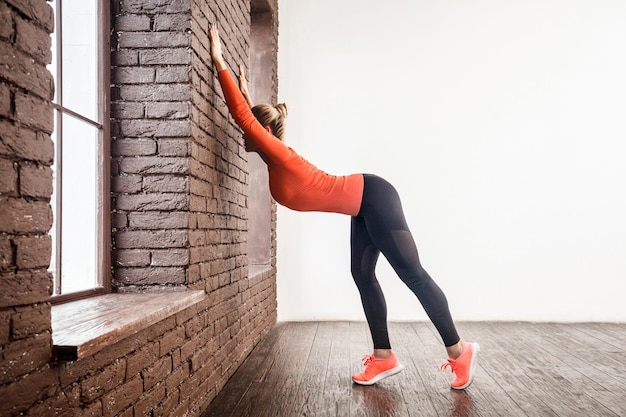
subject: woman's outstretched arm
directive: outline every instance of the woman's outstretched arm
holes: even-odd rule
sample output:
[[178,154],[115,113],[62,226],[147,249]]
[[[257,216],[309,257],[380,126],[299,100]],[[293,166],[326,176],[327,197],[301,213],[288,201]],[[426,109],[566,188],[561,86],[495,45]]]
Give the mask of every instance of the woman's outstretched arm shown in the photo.
[[228,68],[227,67],[223,58],[221,43],[218,32],[217,25],[213,24],[210,29],[209,34],[211,44],[210,49],[211,56],[217,71],[221,71]]
[[[221,43],[218,30],[216,24],[213,24],[210,29],[209,33],[211,44],[210,50],[211,56],[217,71],[219,72],[227,68],[227,67],[223,58]],[[238,81],[241,92],[250,108],[254,106],[250,95],[243,65],[239,65],[239,72]]]
[[245,98],[240,86],[237,85],[231,76],[222,55],[222,49],[217,27],[214,23],[211,27],[209,34],[211,42],[210,52],[216,69],[218,73],[218,77],[230,114],[249,140],[252,140],[259,149],[263,155],[271,160],[276,161],[284,160],[290,156],[291,152],[285,144],[273,135],[265,127],[260,124],[253,114],[250,107],[250,102]]

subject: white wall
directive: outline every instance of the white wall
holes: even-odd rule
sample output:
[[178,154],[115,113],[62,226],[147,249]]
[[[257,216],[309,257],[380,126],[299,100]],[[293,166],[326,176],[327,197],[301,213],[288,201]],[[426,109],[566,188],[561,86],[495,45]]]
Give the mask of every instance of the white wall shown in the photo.
[[[335,174],[370,172],[386,177],[398,188],[425,267],[445,291],[456,320],[626,321],[626,252],[626,2],[603,0],[480,1],[370,0],[280,0],[279,95],[290,107],[287,143],[321,168]],[[364,319],[359,299],[349,271],[349,217],[335,214],[299,213],[279,209],[278,258],[279,320]],[[386,293],[390,320],[427,319],[420,306],[381,256],[377,275]]]

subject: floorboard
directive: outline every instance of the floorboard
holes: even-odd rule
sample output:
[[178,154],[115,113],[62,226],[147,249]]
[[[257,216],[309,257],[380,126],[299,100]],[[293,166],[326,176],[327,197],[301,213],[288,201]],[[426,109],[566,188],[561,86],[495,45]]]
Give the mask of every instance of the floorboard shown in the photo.
[[626,416],[626,362],[623,358],[626,344],[626,324],[604,323],[544,323],[468,322],[458,324],[460,335],[467,340],[480,342],[481,348],[474,383],[465,391],[451,390],[448,385],[453,375],[439,371],[439,364],[445,360],[445,350],[433,326],[425,322],[402,322],[389,324],[392,345],[405,370],[372,386],[361,386],[351,383],[350,375],[363,369],[360,360],[363,355],[371,353],[371,341],[366,322],[305,322],[301,323],[279,323],[255,349],[205,411],[201,417],[398,417],[447,416],[470,417],[493,416],[608,416]]

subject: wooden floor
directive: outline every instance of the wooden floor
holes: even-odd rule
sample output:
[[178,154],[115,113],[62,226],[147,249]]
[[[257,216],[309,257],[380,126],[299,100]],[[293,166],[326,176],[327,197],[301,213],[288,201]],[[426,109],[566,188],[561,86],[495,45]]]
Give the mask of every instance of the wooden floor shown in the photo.
[[369,387],[354,385],[349,376],[361,369],[360,358],[371,350],[366,323],[356,322],[308,322],[304,323],[279,323],[252,353],[206,410],[202,417],[228,417],[335,416],[339,417],[384,416],[626,416],[626,324],[548,324],[526,323],[460,323],[458,327],[463,339],[480,342],[481,349],[474,383],[465,391],[450,390],[448,384],[452,374],[439,372],[438,367],[445,357],[443,348],[430,323],[390,323],[390,333],[394,349],[405,368],[403,372]]

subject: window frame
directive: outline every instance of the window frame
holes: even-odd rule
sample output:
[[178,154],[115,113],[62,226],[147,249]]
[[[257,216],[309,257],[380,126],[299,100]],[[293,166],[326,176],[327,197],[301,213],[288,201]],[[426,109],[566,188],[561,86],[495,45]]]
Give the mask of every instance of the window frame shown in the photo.
[[97,110],[101,123],[91,120],[63,106],[63,63],[61,58],[63,50],[62,40],[63,18],[61,11],[63,0],[55,0],[55,28],[56,45],[53,54],[57,56],[56,63],[56,76],[54,82],[57,92],[57,100],[51,102],[60,138],[54,144],[56,157],[61,159],[63,142],[63,115],[69,115],[98,129],[97,193],[98,197],[96,221],[97,223],[96,286],[86,290],[63,294],[54,294],[57,288],[61,289],[62,263],[62,222],[63,196],[62,181],[63,163],[62,159],[55,161],[57,172],[55,180],[55,199],[50,203],[55,205],[56,215],[54,222],[56,228],[54,245],[56,270],[53,278],[54,288],[50,301],[54,304],[77,300],[111,292],[111,246],[110,149],[111,138],[110,127],[110,84],[111,76],[110,53],[110,37],[111,23],[109,2],[105,0],[97,0],[97,55],[98,81]]

